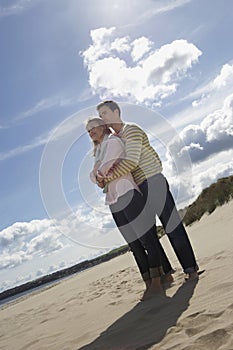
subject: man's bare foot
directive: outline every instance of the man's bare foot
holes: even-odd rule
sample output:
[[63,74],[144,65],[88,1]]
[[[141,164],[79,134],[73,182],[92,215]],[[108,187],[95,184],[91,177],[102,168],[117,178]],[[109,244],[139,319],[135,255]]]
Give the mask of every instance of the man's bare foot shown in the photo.
[[197,271],[195,271],[195,272],[187,274],[186,278],[185,276],[185,281],[190,281],[195,280],[199,278],[199,275]]
[[172,275],[170,273],[169,275],[165,275],[161,276],[161,283],[166,285],[167,284],[169,285],[173,283],[174,281],[174,279]]
[[146,290],[147,289],[150,287],[151,283],[151,279],[148,279],[144,281],[146,286]]

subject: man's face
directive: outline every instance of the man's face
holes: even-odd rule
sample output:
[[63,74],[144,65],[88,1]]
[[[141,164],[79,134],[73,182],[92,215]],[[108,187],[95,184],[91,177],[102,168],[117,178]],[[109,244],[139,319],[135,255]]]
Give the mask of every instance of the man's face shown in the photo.
[[99,110],[99,116],[101,117],[105,124],[108,124],[106,125],[111,126],[113,124],[120,123],[119,113],[117,109],[116,108],[113,112],[108,106],[102,106]]

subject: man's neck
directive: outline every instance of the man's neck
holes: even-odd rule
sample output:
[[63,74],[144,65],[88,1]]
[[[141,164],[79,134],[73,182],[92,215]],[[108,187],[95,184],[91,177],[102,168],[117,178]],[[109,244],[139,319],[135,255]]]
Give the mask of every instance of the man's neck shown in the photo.
[[121,130],[124,124],[122,121],[119,123],[115,123],[111,125],[112,129],[116,132],[114,133],[119,133]]

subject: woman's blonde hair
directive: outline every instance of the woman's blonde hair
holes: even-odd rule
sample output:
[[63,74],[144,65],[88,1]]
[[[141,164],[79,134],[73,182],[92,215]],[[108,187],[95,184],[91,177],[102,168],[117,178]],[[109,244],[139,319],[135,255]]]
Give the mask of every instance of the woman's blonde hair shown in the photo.
[[[88,128],[91,124],[96,126],[92,126],[92,127],[96,127],[101,126],[104,128],[104,134],[108,135],[111,134],[111,131],[100,117],[89,117],[87,121],[85,126],[87,131],[90,131],[90,129]],[[99,143],[96,141],[92,141],[93,145],[93,156],[95,156],[97,147]]]

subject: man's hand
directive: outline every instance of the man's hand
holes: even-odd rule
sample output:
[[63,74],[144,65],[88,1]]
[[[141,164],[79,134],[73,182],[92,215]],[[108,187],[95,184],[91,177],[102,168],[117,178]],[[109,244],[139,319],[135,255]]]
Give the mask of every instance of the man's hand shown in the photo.
[[104,178],[101,176],[97,174],[96,177],[96,181],[97,185],[101,188],[104,188],[105,184]]

